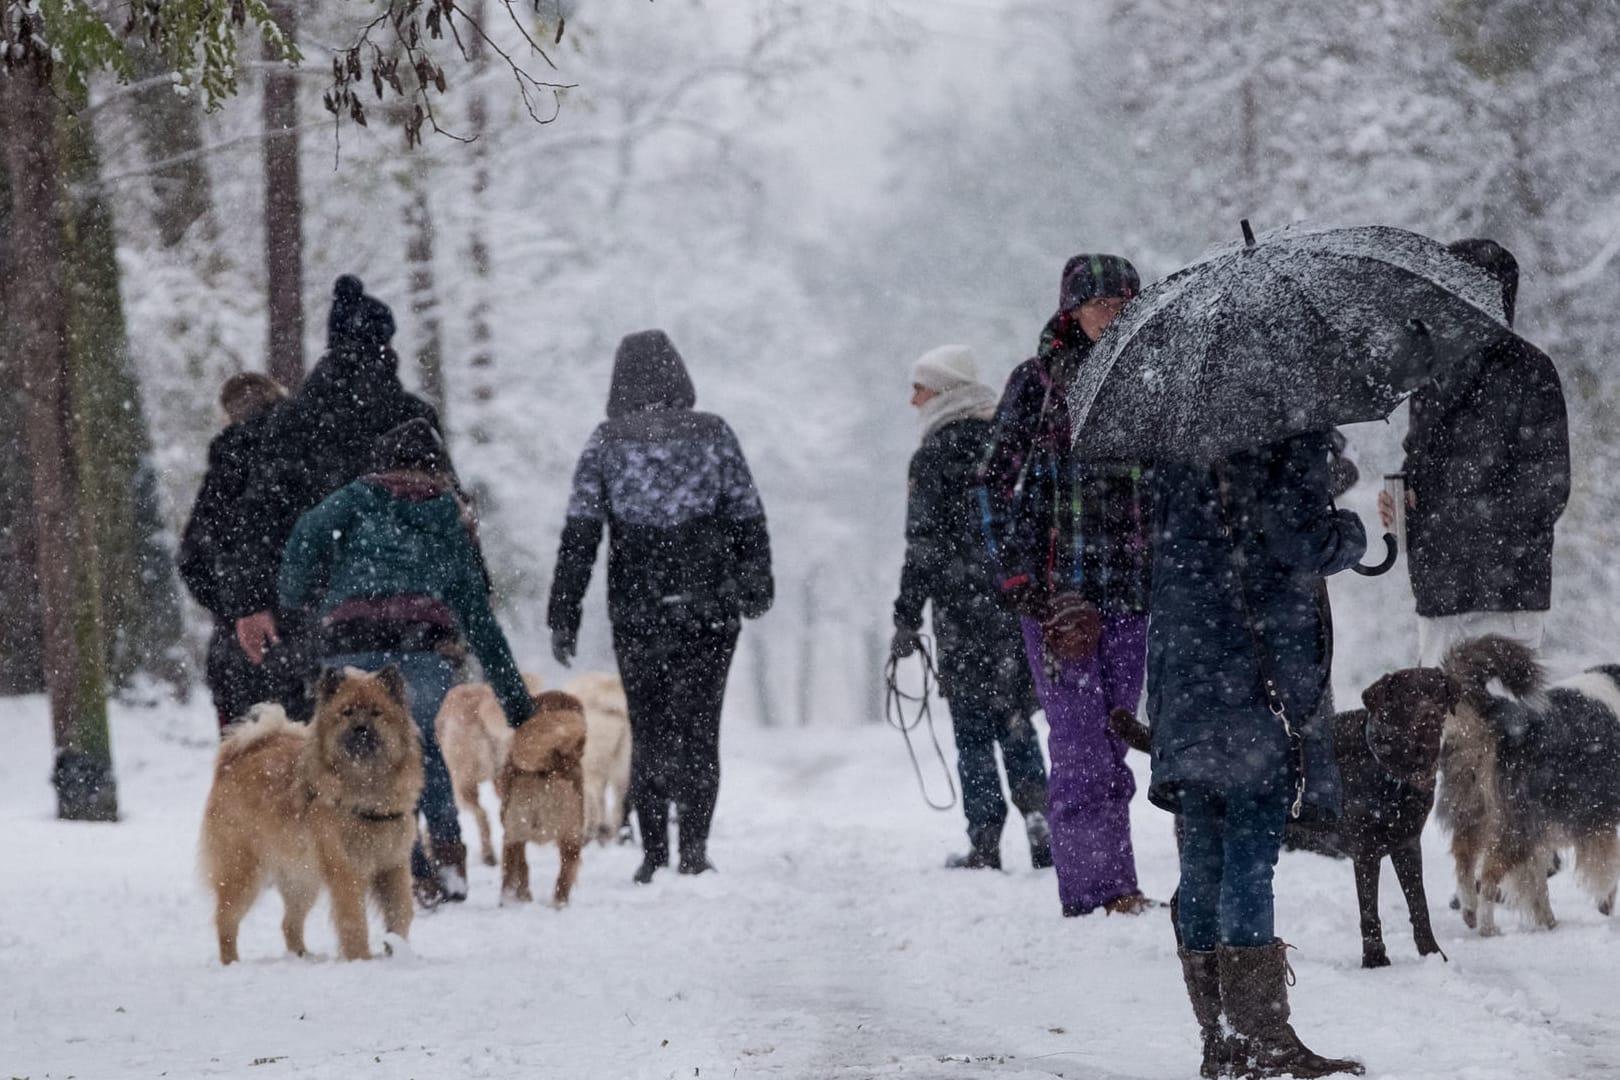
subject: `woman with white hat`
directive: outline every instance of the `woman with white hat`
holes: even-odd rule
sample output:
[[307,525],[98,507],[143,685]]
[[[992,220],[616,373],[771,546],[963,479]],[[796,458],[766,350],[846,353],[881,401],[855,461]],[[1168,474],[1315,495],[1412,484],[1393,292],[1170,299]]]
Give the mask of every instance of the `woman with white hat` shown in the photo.
[[1000,837],[1007,813],[994,753],[999,742],[1013,803],[1024,816],[1034,867],[1052,866],[1046,808],[1046,775],[1039,740],[1030,719],[1035,700],[1016,617],[1000,606],[998,584],[981,531],[976,494],[976,472],[990,435],[998,395],[980,382],[972,349],[948,344],[925,353],[912,367],[912,405],[919,410],[922,443],[910,461],[905,563],[895,607],[892,655],[904,658],[916,649],[924,605],[931,601],[942,689],[950,707],[970,850],[947,861],[948,867],[1000,869]]

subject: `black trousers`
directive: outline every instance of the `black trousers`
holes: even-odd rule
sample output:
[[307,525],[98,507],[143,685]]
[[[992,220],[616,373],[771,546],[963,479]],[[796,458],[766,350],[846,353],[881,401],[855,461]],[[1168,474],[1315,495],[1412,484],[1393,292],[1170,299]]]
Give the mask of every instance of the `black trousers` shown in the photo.
[[237,642],[234,622],[216,618],[208,647],[205,669],[205,678],[211,693],[221,731],[231,723],[246,716],[251,707],[262,702],[281,702],[295,719],[308,719],[304,705],[306,672],[301,668],[294,651],[278,646],[269,651],[264,664],[256,665],[250,661]]
[[676,610],[615,625],[613,631],[615,650],[626,693],[633,742],[629,801],[636,811],[645,855],[658,862],[668,862],[668,807],[673,801],[678,814],[679,852],[689,858],[703,858],[719,788],[719,728],[726,681],[739,633],[737,621],[699,619]]

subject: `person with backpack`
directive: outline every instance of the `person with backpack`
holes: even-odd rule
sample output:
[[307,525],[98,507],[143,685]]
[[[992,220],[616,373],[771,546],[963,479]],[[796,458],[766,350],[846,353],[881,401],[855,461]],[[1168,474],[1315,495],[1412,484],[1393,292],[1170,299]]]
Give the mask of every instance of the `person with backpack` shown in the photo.
[[566,668],[576,652],[584,598],[604,530],[608,532],[607,600],[614,647],[627,698],[632,735],[630,798],[639,822],[644,857],[632,880],[645,885],[669,860],[669,806],[678,810],[680,874],[711,872],[708,842],[720,781],[719,730],[725,687],[742,620],[759,618],[771,607],[774,589],[764,509],[736,435],[720,416],[695,410],[696,393],[684,361],[664,330],[648,330],[625,336],[615,354],[605,420],[594,430],[577,462],[547,610],[554,658]]
[[931,603],[941,690],[948,703],[958,756],[958,770],[969,841],[968,852],[948,858],[949,868],[1001,868],[1000,840],[1007,813],[994,750],[999,744],[1011,799],[1024,818],[1033,867],[1052,866],[1050,831],[1046,821],[1047,784],[1039,737],[1033,725],[1034,692],[1022,648],[1018,618],[1000,606],[996,579],[983,542],[976,489],[977,469],[989,440],[996,401],[995,392],[978,381],[976,357],[967,346],[945,345],[927,352],[912,365],[912,405],[919,410],[921,442],[909,465],[905,560],[894,610],[893,658],[906,658],[918,649],[924,604]]
[[1150,905],[1138,889],[1128,818],[1135,780],[1125,761],[1127,746],[1107,725],[1112,711],[1137,709],[1144,675],[1150,556],[1150,471],[1136,462],[1075,460],[1067,399],[1068,388],[1098,339],[1141,288],[1137,270],[1122,256],[1099,254],[1072,257],[1061,275],[1059,309],[1044,329],[1038,354],[1012,372],[997,409],[991,445],[980,471],[986,538],[998,570],[1002,602],[1021,617],[1028,663],[1049,725],[1048,812],[1063,915],[1080,917],[1100,908],[1111,914],[1138,914]]
[[410,710],[421,738],[425,782],[418,809],[426,820],[432,859],[419,840],[411,856],[415,897],[424,909],[467,897],[466,860],[449,773],[436,737],[435,720],[445,696],[458,679],[461,656],[469,650],[479,661],[511,727],[519,727],[534,708],[507,641],[490,608],[488,581],[468,507],[460,498],[444,445],[432,425],[420,416],[383,435],[375,444],[374,470],[338,490],[299,518],[288,540],[278,576],[280,610],[314,614],[317,649],[323,667],[353,667],[370,672],[396,665],[406,681]]

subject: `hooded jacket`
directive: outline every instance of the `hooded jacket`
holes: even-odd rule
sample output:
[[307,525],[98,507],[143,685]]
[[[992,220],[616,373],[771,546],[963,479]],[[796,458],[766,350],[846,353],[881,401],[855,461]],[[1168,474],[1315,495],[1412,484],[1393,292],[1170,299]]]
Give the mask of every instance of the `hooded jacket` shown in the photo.
[[[326,654],[355,650],[360,635],[370,638],[363,647],[419,648],[435,639],[462,637],[479,661],[510,723],[515,726],[528,718],[533,708],[508,644],[490,608],[482,561],[464,522],[460,505],[447,485],[407,474],[388,473],[368,476],[347,485],[300,517],[288,540],[279,571],[279,604],[287,612],[314,608],[327,641]],[[392,642],[377,641],[378,633],[393,633]],[[399,635],[416,635],[415,644],[403,643]]]
[[1147,612],[1150,566],[1151,474],[1142,464],[1074,459],[1067,392],[1074,374],[1089,356],[1092,345],[1077,323],[1060,313],[1048,322],[1037,354],[1011,374],[996,414],[993,437],[979,474],[983,533],[999,572],[1000,589],[1009,602],[1032,614],[1055,593],[1076,590],[1109,615]]
[[1546,611],[1550,606],[1554,528],[1571,492],[1568,423],[1559,377],[1549,357],[1520,338],[1505,336],[1437,386],[1424,387],[1411,397],[1404,469],[1417,505],[1406,514],[1410,577],[1419,616],[1436,617],[1483,611]]
[[593,431],[576,466],[548,607],[548,627],[577,633],[583,601],[604,528],[609,533],[608,604],[613,624],[660,622],[665,614],[691,613],[723,621],[763,615],[774,598],[766,518],[748,466],[734,433],[720,417],[694,410],[695,392],[683,361],[662,330],[627,335],[616,354],[605,421]]

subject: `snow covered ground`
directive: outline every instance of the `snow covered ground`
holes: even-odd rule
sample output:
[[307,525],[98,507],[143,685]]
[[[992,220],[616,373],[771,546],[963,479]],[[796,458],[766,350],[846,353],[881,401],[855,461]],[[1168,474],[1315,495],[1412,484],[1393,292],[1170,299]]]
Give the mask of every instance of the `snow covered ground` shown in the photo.
[[[218,966],[207,898],[194,873],[194,842],[212,756],[206,706],[116,710],[115,749],[126,821],[116,826],[63,824],[51,819],[48,724],[41,699],[0,701],[0,852],[0,1077],[500,1078],[673,1078],[677,1077],[1182,1078],[1196,1075],[1197,1049],[1166,917],[1061,919],[1051,874],[1031,871],[1020,837],[1006,837],[1007,874],[945,871],[940,863],[962,841],[958,817],[922,807],[897,734],[877,725],[768,730],[731,721],[724,746],[726,777],[711,851],[720,873],[633,886],[634,851],[591,848],[570,910],[497,907],[495,870],[477,867],[467,904],[417,919],[410,955],[355,965],[281,955],[278,899],[266,897],[245,924],[240,966]],[[1386,871],[1383,911],[1393,968],[1361,972],[1351,871],[1345,863],[1285,853],[1278,881],[1279,931],[1296,946],[1295,1020],[1308,1041],[1323,1052],[1362,1054],[1373,1077],[1525,1080],[1612,1077],[1620,1059],[1620,1023],[1614,1006],[1620,937],[1575,891],[1569,873],[1552,882],[1559,929],[1537,933],[1509,920],[1502,939],[1472,938],[1444,905],[1451,889],[1442,841],[1429,840],[1428,883],[1438,934],[1451,962],[1415,957],[1395,885]],[[1139,798],[1135,818],[1140,874],[1149,894],[1167,897],[1176,876],[1169,820]],[[330,956],[334,942],[323,904],[311,918],[311,947]],[[538,881],[555,871],[554,853],[535,858]]]

